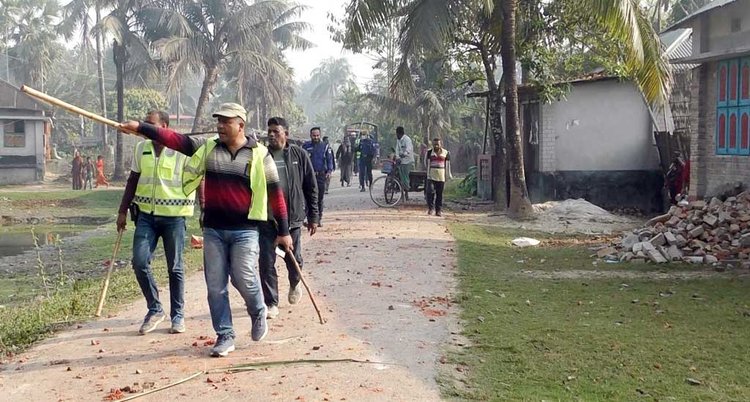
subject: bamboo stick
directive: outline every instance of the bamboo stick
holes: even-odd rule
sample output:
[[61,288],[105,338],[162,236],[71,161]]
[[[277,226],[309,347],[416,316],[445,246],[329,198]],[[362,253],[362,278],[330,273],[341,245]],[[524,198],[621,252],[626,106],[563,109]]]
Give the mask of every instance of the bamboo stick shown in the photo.
[[123,230],[118,230],[118,234],[114,248],[113,253],[106,275],[100,295],[95,315],[97,317],[101,316],[101,313],[104,305],[109,284],[111,275],[117,254],[119,250],[122,237],[123,233]]
[[306,290],[320,321],[320,324],[324,324],[325,322],[318,307],[315,299],[312,293],[305,280],[300,267],[295,257],[294,258],[294,253],[290,250],[286,250],[285,260],[291,261],[293,266],[299,275],[301,281]]

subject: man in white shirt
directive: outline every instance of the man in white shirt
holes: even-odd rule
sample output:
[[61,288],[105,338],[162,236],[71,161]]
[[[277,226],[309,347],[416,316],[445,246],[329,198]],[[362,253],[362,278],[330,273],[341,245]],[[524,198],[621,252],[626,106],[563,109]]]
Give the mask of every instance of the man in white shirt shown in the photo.
[[414,161],[414,156],[413,143],[409,136],[405,135],[403,126],[398,126],[396,129],[397,140],[396,144],[397,160],[400,179],[404,187],[405,198],[408,200],[408,191],[410,187],[410,182],[409,177]]

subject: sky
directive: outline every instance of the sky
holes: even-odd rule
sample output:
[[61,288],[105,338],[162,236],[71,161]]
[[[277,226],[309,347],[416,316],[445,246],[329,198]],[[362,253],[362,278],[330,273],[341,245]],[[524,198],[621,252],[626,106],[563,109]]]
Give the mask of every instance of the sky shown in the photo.
[[297,3],[308,6],[299,19],[312,25],[312,30],[302,35],[317,46],[305,51],[293,51],[289,50],[285,52],[290,65],[295,70],[295,81],[300,82],[309,78],[312,71],[324,60],[331,57],[337,58],[345,57],[351,66],[353,72],[356,76],[355,80],[361,88],[373,77],[372,66],[374,62],[370,57],[360,54],[356,54],[343,50],[341,44],[333,41],[327,29],[329,22],[327,15],[329,11],[338,17],[343,16],[345,5],[351,0],[298,0]]

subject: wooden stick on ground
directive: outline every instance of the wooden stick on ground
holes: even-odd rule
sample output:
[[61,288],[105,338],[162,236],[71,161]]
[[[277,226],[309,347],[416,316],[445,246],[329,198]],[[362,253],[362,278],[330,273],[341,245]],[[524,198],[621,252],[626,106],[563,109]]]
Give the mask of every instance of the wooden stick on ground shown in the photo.
[[324,324],[325,322],[318,307],[315,299],[312,293],[305,280],[300,267],[292,251],[286,249],[286,254],[284,258],[292,262],[292,264],[299,275],[300,279],[308,294],[319,318],[320,324]]
[[97,317],[101,316],[101,314],[104,304],[109,284],[110,278],[113,268],[116,256],[119,250],[120,245],[123,233],[123,230],[118,230],[118,234],[114,248],[112,257],[109,262],[109,266],[106,275],[105,279],[100,296],[97,308],[95,315]]

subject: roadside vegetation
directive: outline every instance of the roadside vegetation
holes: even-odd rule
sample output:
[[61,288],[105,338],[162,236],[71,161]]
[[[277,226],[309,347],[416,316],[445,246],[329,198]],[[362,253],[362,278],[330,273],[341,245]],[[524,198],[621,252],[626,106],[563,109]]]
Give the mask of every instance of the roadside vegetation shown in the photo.
[[[693,280],[670,279],[658,280],[644,278],[651,271],[671,272],[711,268],[691,268],[684,265],[657,266],[642,264],[609,264],[594,266],[584,238],[551,236],[514,230],[454,224],[449,229],[458,242],[459,296],[465,335],[470,341],[467,347],[450,355],[448,360],[466,373],[465,384],[447,380],[443,382],[445,396],[476,400],[720,400],[746,400],[750,390],[745,370],[750,364],[750,340],[746,335],[750,330],[750,279],[746,276],[715,275],[707,279]],[[511,240],[520,236],[531,236],[543,241],[539,248],[519,249],[510,245]],[[617,271],[630,271],[643,274],[624,278]],[[544,279],[535,272],[556,274],[556,279]],[[611,272],[600,276],[589,275],[595,270]]]
[[[26,254],[29,258],[22,268],[10,270],[0,276],[0,349],[4,357],[16,353],[57,330],[92,318],[117,235],[113,219],[122,191],[100,191],[88,192],[61,190],[38,192],[2,192],[7,204],[12,206],[14,216],[34,214],[33,208],[45,207],[45,215],[53,216],[57,215],[106,218],[110,223],[101,226],[81,225],[36,225],[21,224],[0,227],[0,236],[9,233],[22,233],[34,234],[75,232],[81,239],[65,238],[46,245],[42,243]],[[134,277],[130,263],[134,225],[129,221],[128,229],[123,235],[109,287],[104,314],[140,297],[140,290]],[[202,252],[189,248],[189,239],[184,253],[187,272],[194,272],[202,267]],[[155,277],[162,287],[167,285],[167,273],[163,253],[158,250],[153,264]],[[189,219],[188,234],[200,234],[197,219]]]

